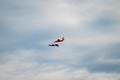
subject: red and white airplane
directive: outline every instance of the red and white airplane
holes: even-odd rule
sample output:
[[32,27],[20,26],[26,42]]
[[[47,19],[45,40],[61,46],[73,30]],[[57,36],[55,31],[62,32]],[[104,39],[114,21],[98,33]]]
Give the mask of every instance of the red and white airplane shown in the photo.
[[58,40],[54,41],[54,44],[50,44],[47,46],[52,46],[53,47],[54,46],[59,47],[59,44],[55,44],[55,43],[62,42],[64,41],[64,37],[60,38],[62,39],[56,39]]
[[55,43],[59,42],[63,42],[64,41],[64,37],[61,38],[63,39],[58,39],[55,41],[53,42]]

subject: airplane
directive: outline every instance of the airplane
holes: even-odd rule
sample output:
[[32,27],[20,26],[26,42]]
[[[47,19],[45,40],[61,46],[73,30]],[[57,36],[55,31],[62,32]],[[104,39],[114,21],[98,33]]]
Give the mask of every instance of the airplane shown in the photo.
[[63,39],[58,39],[55,41],[53,42],[55,43],[59,42],[63,42],[64,41],[64,37],[61,38]]
[[47,46],[54,46],[59,47],[59,44],[50,44]]

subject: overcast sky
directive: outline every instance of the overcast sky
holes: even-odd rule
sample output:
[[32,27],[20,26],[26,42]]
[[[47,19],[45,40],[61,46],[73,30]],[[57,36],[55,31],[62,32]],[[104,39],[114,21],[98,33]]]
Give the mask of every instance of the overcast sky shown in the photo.
[[[120,9],[120,0],[0,0],[0,80],[120,80]],[[54,40],[62,37],[64,37],[65,41],[59,44],[60,48],[47,46],[48,44],[52,44]]]

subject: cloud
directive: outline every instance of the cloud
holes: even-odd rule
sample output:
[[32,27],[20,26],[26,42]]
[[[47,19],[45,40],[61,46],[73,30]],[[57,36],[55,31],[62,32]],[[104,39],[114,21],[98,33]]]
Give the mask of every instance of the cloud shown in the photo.
[[[85,18],[85,16],[78,13],[79,8],[74,5],[70,4],[63,0],[61,1],[54,1],[54,0],[50,2],[48,1],[32,1],[34,0],[29,1],[25,0],[26,1],[20,1],[18,2],[14,0],[10,2],[9,3],[4,1],[4,4],[10,4],[7,6],[11,7],[9,9],[7,8],[3,8],[2,14],[2,18],[4,18],[5,23],[6,23],[10,24],[6,26],[11,26],[12,29],[18,32],[24,32],[28,31],[32,32],[33,31],[37,31],[43,29],[43,26],[46,29],[51,29],[49,28],[55,29],[53,28],[58,29],[56,28],[63,29],[61,28],[65,29],[74,28],[79,26],[79,24],[84,24]],[[14,9],[17,7],[18,7],[18,9]]]
[[[24,79],[22,80],[26,79],[24,80],[28,79],[31,80],[36,79],[36,80],[40,79],[49,80],[49,79],[56,80],[56,79],[69,80],[73,79],[76,80],[82,79],[86,80],[90,79],[101,80],[99,79],[107,80],[111,80],[115,79],[116,80],[120,78],[118,73],[93,73],[89,72],[85,69],[79,69],[81,68],[73,69],[69,66],[64,64],[65,65],[61,64],[48,64],[44,62],[45,63],[37,62],[36,64],[36,61],[30,61],[31,59],[29,58],[34,58],[35,54],[34,56],[35,53],[37,57],[38,55],[38,54],[36,51],[32,50],[19,50],[14,52],[13,53],[15,54],[11,54],[7,55],[9,59],[7,63],[1,64],[0,65],[0,79],[4,79],[3,80],[10,78],[8,79],[13,80],[19,79],[18,80]],[[39,56],[40,58],[44,58],[45,57],[40,57],[40,55]],[[39,55],[40,54],[41,54],[40,52]],[[3,57],[5,57],[4,55]]]
[[[24,0],[19,1],[15,0],[7,1],[9,0],[0,0],[0,18],[1,16],[0,23],[0,49],[0,79],[4,80],[8,79],[13,80],[39,80],[81,80],[79,79],[86,80],[120,80],[119,74],[120,74],[119,66],[120,60],[119,51],[120,53],[119,46],[120,40],[119,36],[120,32],[119,23],[120,19],[119,10],[119,1],[117,0],[111,1],[113,0],[99,0],[101,1],[95,0],[90,1],[86,0],[77,0],[73,1],[69,0]],[[65,36],[65,42],[61,43],[59,48],[53,47],[49,47],[48,44],[52,44],[55,39]]]

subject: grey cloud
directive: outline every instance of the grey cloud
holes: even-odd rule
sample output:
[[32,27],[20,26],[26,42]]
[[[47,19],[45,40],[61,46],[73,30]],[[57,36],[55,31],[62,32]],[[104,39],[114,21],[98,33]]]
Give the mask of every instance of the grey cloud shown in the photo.
[[117,43],[109,45],[106,49],[105,47],[106,50],[104,50],[105,52],[105,54],[104,58],[107,59],[120,59],[120,53],[119,55],[120,51],[120,43]]
[[120,68],[119,62],[118,64],[110,63],[102,63],[98,62],[96,63],[92,63],[87,66],[88,71],[93,72],[99,72],[112,73],[120,73],[120,71],[119,66]]
[[93,72],[100,72],[113,73],[111,72],[116,73],[120,73],[120,68],[119,70],[120,64],[119,66],[120,61],[119,63],[120,59],[120,54],[119,56],[120,50],[119,51],[120,46],[118,42],[118,44],[113,44],[115,45],[111,44],[107,45],[103,47],[94,48],[96,47],[90,48],[90,50],[85,51],[84,56],[80,57],[78,64],[74,64],[78,67],[76,68],[86,68],[88,71]]
[[[0,40],[0,65],[3,67],[0,67],[1,71],[5,73],[3,77],[0,75],[3,79],[6,79],[6,74],[10,75],[9,76],[11,80],[13,75],[17,79],[21,79],[25,78],[28,79],[32,74],[32,79],[41,79],[45,80],[53,79],[55,75],[58,76],[54,79],[58,79],[65,80],[62,78],[67,77],[66,80],[76,79],[77,80],[81,79],[86,80],[91,79],[100,80],[98,79],[105,80],[112,80],[113,78],[108,78],[112,75],[114,77],[114,72],[117,80],[119,78],[118,74],[120,73],[119,64],[120,54],[119,56],[120,51],[119,36],[117,31],[116,33],[117,26],[119,26],[119,16],[115,15],[120,12],[115,7],[119,4],[115,5],[116,1],[109,0],[105,1],[96,1],[94,0],[90,2],[87,0],[75,0],[75,2],[70,0],[61,0],[60,2],[57,0],[47,1],[49,0],[23,0],[19,1],[15,0],[7,1],[9,0],[5,0],[0,2],[1,6],[0,10],[1,14],[0,26],[0,38],[3,40]],[[61,36],[65,36],[65,42],[61,43],[59,48],[49,47],[47,45],[53,43],[53,41]],[[90,78],[85,78],[86,76],[90,76]],[[8,74],[13,72],[14,75]],[[108,11],[111,13],[107,15]],[[80,72],[85,69],[86,71]],[[74,77],[69,77],[75,75]],[[111,3],[114,2],[114,4]],[[79,75],[82,74],[82,76]]]

